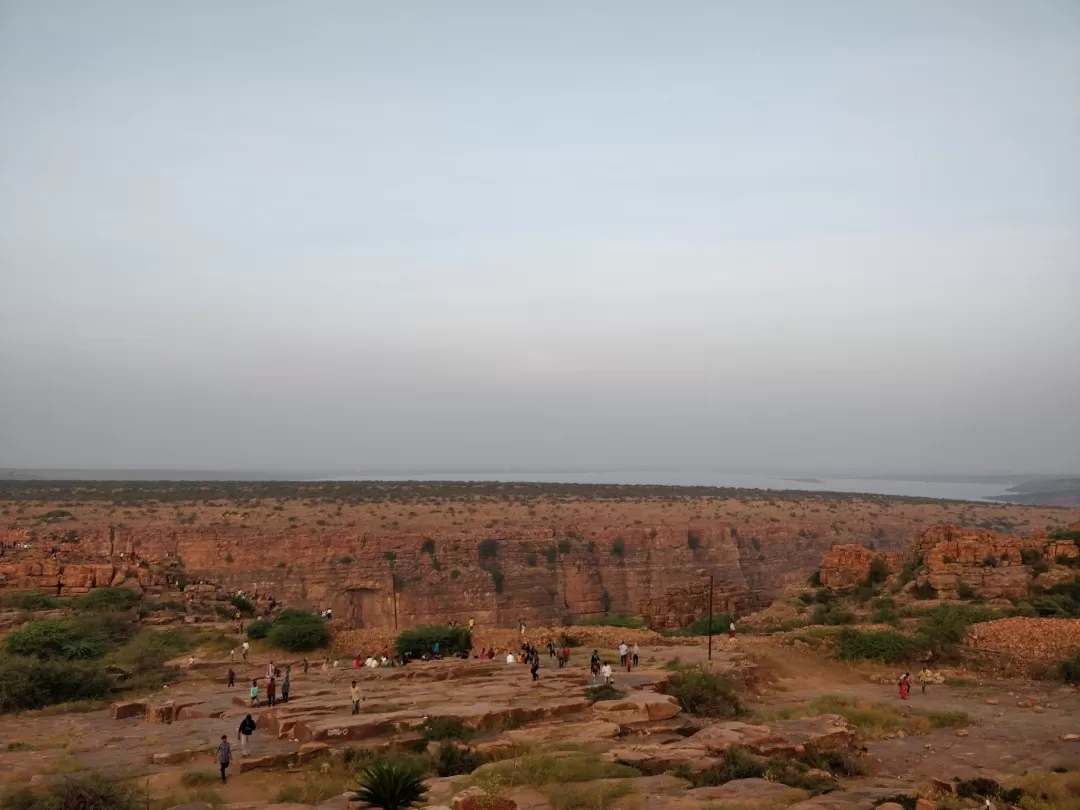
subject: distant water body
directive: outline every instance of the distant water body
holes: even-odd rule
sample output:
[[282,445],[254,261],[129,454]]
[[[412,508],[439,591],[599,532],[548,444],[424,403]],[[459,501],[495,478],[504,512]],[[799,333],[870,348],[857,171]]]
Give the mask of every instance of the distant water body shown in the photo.
[[768,490],[826,491],[976,501],[1007,494],[1008,483],[923,481],[880,478],[787,477],[722,473],[703,471],[660,470],[654,471],[617,470],[590,472],[538,472],[520,471],[428,472],[360,475],[336,477],[326,480],[339,481],[363,480],[408,481],[483,481],[592,484],[626,484],[723,487]]

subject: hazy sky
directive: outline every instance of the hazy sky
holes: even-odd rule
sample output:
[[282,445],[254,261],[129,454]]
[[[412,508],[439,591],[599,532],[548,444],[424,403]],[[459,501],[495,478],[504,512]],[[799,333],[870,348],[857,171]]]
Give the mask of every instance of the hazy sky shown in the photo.
[[1080,4],[1073,0],[578,2],[154,2],[0,0],[0,466],[318,468],[598,466],[1080,472]]

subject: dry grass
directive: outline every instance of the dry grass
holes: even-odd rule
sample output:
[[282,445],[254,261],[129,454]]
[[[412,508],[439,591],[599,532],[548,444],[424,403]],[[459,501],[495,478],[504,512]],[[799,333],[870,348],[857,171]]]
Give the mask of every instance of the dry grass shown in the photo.
[[878,739],[901,731],[907,734],[924,734],[936,728],[957,727],[971,724],[976,721],[964,712],[932,712],[924,714],[906,714],[890,706],[870,701],[854,699],[836,695],[825,695],[801,706],[787,707],[757,714],[758,718],[764,721],[807,718],[827,714],[837,714],[854,726],[863,739]]
[[617,800],[633,792],[632,783],[625,781],[601,782],[582,785],[554,785],[544,789],[544,794],[554,810],[609,810]]

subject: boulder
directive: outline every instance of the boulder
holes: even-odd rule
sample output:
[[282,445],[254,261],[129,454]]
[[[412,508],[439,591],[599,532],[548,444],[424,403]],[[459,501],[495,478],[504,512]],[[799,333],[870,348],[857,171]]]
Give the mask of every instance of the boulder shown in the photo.
[[666,720],[672,718],[680,712],[678,702],[674,697],[654,692],[635,692],[623,698],[616,700],[599,701],[593,704],[592,709],[605,720],[615,723],[631,723]]
[[130,717],[141,717],[146,715],[147,711],[147,703],[144,699],[140,701],[119,701],[115,702],[110,705],[110,714],[112,719],[117,720],[121,720]]
[[723,806],[754,807],[759,806],[769,808],[786,805],[805,798],[806,792],[778,783],[756,778],[734,780],[719,786],[699,788],[687,791],[686,796],[707,803],[716,803]]
[[309,742],[301,745],[298,751],[298,758],[301,763],[305,763],[322,756],[328,756],[330,753],[330,745],[320,742]]

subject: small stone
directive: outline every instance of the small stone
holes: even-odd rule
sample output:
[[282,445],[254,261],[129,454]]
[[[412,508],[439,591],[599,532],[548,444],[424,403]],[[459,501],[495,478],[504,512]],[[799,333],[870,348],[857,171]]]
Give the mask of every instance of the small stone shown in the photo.
[[960,729],[955,732],[957,737],[966,737],[969,735],[969,731],[965,729]]
[[988,705],[998,705],[1000,701],[997,699],[986,699],[985,703]]
[[1080,734],[1072,733],[1067,733],[1062,735],[1060,739],[1067,742],[1075,742],[1080,741]]

